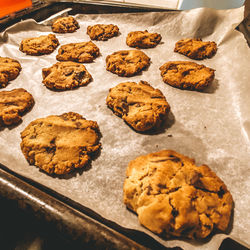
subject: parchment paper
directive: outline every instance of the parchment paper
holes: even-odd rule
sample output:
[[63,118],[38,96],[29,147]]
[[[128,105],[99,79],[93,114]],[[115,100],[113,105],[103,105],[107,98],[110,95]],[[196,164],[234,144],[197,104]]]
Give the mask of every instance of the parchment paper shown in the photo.
[[[136,215],[127,210],[122,200],[122,189],[127,165],[129,161],[140,155],[165,149],[172,149],[197,160],[197,164],[207,164],[225,182],[233,197],[235,204],[232,226],[229,235],[249,243],[249,178],[250,146],[249,142],[250,130],[250,84],[250,72],[249,68],[250,52],[244,37],[235,28],[243,19],[243,8],[219,11],[204,8],[181,12],[97,15],[77,15],[81,28],[72,34],[56,34],[61,45],[73,42],[89,41],[86,31],[87,26],[99,23],[113,23],[119,26],[121,35],[104,42],[94,42],[100,48],[101,54],[93,63],[85,64],[94,79],[88,86],[65,92],[54,92],[43,86],[41,69],[57,62],[55,58],[57,51],[49,55],[39,56],[29,56],[19,51],[18,47],[22,39],[51,33],[50,19],[40,25],[32,20],[20,22],[1,34],[0,55],[18,59],[22,66],[21,74],[4,89],[9,90],[20,87],[24,88],[34,95],[35,105],[31,111],[24,116],[21,124],[13,128],[0,131],[0,162],[14,171],[45,185],[93,210],[108,219],[128,228],[144,231],[166,246],[180,246],[186,249],[217,249],[226,234],[217,234],[205,242],[199,242],[184,240],[163,240],[140,225]],[[33,166],[29,166],[20,149],[20,133],[32,120],[54,114],[60,114],[70,111],[77,112],[86,118],[98,122],[102,135],[102,148],[100,156],[92,162],[91,167],[85,171],[75,172],[66,178],[52,178]],[[171,106],[171,112],[165,130],[157,134],[140,134],[135,132],[107,108],[105,101],[109,89],[121,82],[145,80],[163,92]],[[217,54],[212,58],[198,62],[216,70],[215,79],[211,87],[202,92],[188,91],[174,88],[164,83],[161,78],[159,68],[165,62],[171,60],[193,60],[173,52],[175,41],[186,37],[199,37],[209,41],[215,41],[218,45]],[[105,59],[107,55],[122,49],[129,49],[125,42],[127,32],[146,29],[151,32],[159,32],[162,36],[162,43],[155,48],[142,50],[151,58],[151,66],[140,75],[128,78],[118,76],[105,70]]]

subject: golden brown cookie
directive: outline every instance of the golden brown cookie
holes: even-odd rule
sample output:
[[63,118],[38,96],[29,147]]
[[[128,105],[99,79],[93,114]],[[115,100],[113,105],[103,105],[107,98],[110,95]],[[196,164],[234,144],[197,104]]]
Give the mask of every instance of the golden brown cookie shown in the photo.
[[47,35],[43,35],[38,37],[32,38],[23,39],[20,45],[19,50],[27,54],[28,55],[32,55],[34,56],[48,54],[52,53],[58,46],[59,45],[59,41],[58,40],[54,34],[51,34]]
[[137,50],[120,50],[122,51],[115,52],[112,54],[107,56],[106,59],[106,69],[111,72],[120,76],[127,76],[125,77],[133,76],[137,74],[150,65],[150,59],[144,52]]
[[80,28],[78,23],[75,19],[74,17],[70,16],[66,17],[61,17],[57,19],[53,22],[52,27],[51,27],[53,32],[58,33],[70,33],[74,32],[78,29]]
[[129,82],[121,83],[114,87],[110,89],[106,101],[108,107],[112,109],[115,114],[120,117],[136,130],[139,131],[146,131],[153,128],[158,128],[166,117],[170,109],[170,107],[161,91],[152,87],[145,81],[140,81],[138,84],[134,82]]
[[90,37],[91,40],[94,40],[105,41],[109,39],[118,35],[119,31],[119,30],[118,26],[111,24],[107,25],[103,24],[95,24],[97,25],[89,26],[87,28],[87,33]]
[[209,42],[211,41],[205,42],[203,42],[202,39],[197,38],[195,39],[183,39],[179,41],[175,44],[175,48],[174,51],[184,55],[192,59],[201,60],[201,59],[210,58],[215,55],[215,54],[217,50],[217,46],[215,42]]
[[9,81],[14,80],[19,74],[21,70],[21,66],[20,63],[16,60],[6,57],[0,57],[0,88],[6,87]]
[[77,43],[72,43],[61,46],[58,51],[58,55],[56,57],[57,60],[62,61],[73,61],[82,63],[86,63],[93,62],[94,59],[100,55],[100,52],[98,47],[91,41],[87,42]]
[[1,91],[0,94],[0,127],[4,126],[8,126],[19,123],[22,119],[21,116],[23,115],[32,108],[34,104],[34,100],[32,95],[28,92],[25,90],[21,88],[17,89],[14,89],[10,91]]
[[140,223],[153,232],[162,236],[167,237],[172,236],[192,238],[206,238],[213,230],[217,229],[224,231],[227,229],[231,215],[233,203],[232,197],[226,186],[220,178],[206,165],[196,166],[194,160],[170,150],[164,150],[162,151],[138,157],[129,163],[126,174],[127,177],[124,183],[124,202],[128,208],[136,212]]
[[85,67],[85,66],[79,63],[68,61],[66,62],[59,62],[51,66],[52,67],[42,69],[43,82],[45,86],[49,88],[49,89],[62,90],[72,89],[77,87],[86,85],[91,81],[92,77]]
[[160,42],[162,38],[160,34],[156,33],[150,33],[146,30],[144,31],[138,31],[130,32],[127,36],[126,40],[126,44],[131,47],[138,48],[152,48],[157,46]]
[[99,150],[101,146],[100,141],[100,132],[97,123],[94,121],[87,120],[77,113],[70,112],[59,115],[53,115],[35,120],[28,125],[21,134],[22,141],[20,146],[23,153],[29,164],[37,166],[49,174],[54,174],[61,175],[66,174],[77,168],[82,168],[90,161],[93,154]]
[[212,83],[215,77],[214,72],[215,70],[212,69],[203,65],[199,65],[199,64],[193,62],[183,61],[171,61],[166,63],[160,67],[161,75],[163,79],[164,82],[174,87],[182,89],[197,90],[202,90]]

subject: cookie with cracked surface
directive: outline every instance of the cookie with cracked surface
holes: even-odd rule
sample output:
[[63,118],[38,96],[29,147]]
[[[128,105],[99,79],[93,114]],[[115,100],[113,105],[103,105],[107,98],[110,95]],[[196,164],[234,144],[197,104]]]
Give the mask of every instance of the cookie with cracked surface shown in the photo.
[[54,34],[50,34],[48,35],[43,35],[38,37],[32,38],[27,38],[23,40],[22,41],[19,47],[19,50],[28,55],[32,55],[35,56],[39,55],[50,54],[58,47],[59,43],[59,42],[55,35]]
[[50,89],[59,90],[66,90],[75,88],[86,85],[91,81],[92,77],[85,67],[85,66],[79,63],[68,61],[64,62],[59,62],[51,66],[52,67],[42,69],[43,82],[46,87]]
[[106,102],[109,108],[113,110],[114,114],[120,117],[126,122],[133,128],[137,131],[145,131],[149,130],[153,128],[155,129],[159,128],[162,123],[166,118],[167,115],[170,110],[170,107],[164,96],[160,90],[154,88],[144,81],[140,81],[138,84],[134,82],[129,82],[121,83],[114,87],[109,90],[109,93],[106,99]]
[[59,61],[71,61],[83,63],[88,63],[93,62],[94,59],[100,55],[100,52],[98,47],[91,41],[88,42],[74,43],[63,45],[59,48],[56,58]]
[[196,38],[192,39],[183,39],[176,42],[174,52],[177,52],[186,56],[192,59],[201,60],[206,58],[210,58],[214,56],[217,50],[217,46],[215,42],[209,42],[211,41],[206,42],[202,41],[203,40],[199,38]]
[[34,103],[34,99],[32,95],[27,91],[22,88],[18,88],[20,89],[14,89],[10,91],[1,91],[0,94],[0,127],[13,125],[18,123],[22,120],[21,116],[25,114],[27,112],[33,107]]
[[126,44],[131,47],[138,48],[142,48],[144,49],[149,48],[153,48],[157,46],[160,42],[162,38],[160,34],[156,33],[150,33],[146,30],[144,31],[136,31],[130,32],[127,36],[126,40]]
[[111,72],[120,76],[127,76],[125,77],[133,76],[137,74],[146,68],[150,65],[150,59],[144,52],[137,50],[123,50],[115,52],[112,54],[107,56],[106,59],[106,70],[110,71]]
[[52,115],[45,118],[41,118],[31,122],[24,130],[21,134],[22,141],[20,145],[23,153],[29,164],[37,166],[49,174],[63,175],[68,173],[75,169],[84,167],[91,159],[94,153],[100,149],[101,145],[99,141],[100,139],[100,133],[98,125],[95,121],[87,120],[77,113],[71,112],[60,115]]
[[53,32],[58,33],[72,33],[76,31],[76,30],[80,28],[78,23],[75,19],[74,17],[70,16],[66,17],[62,17],[57,19],[53,22],[52,27],[51,26]]
[[0,57],[0,88],[6,87],[9,81],[16,79],[16,78],[19,74],[21,70],[21,66],[19,62],[16,60],[11,58],[5,57]]
[[102,24],[95,24],[97,25],[89,26],[87,28],[87,33],[92,41],[93,40],[105,41],[109,39],[118,35],[119,31],[119,29],[117,25],[109,24],[108,25]]
[[165,150],[138,157],[130,162],[127,168],[126,175],[127,177],[124,183],[124,202],[128,208],[136,212],[140,223],[155,233],[165,237],[174,236],[192,238],[206,238],[215,228],[224,231],[227,229],[231,215],[233,203],[232,197],[226,186],[220,178],[206,165],[196,166],[194,160],[171,150]]
[[163,79],[164,82],[174,87],[182,89],[195,90],[202,90],[204,89],[211,84],[214,79],[215,75],[214,72],[215,70],[205,66],[193,62],[183,61],[171,61],[166,63],[160,67],[161,75]]

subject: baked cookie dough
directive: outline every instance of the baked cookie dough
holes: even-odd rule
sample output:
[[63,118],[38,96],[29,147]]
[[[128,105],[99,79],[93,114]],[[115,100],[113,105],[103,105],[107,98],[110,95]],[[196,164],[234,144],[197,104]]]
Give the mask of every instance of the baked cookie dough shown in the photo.
[[215,228],[224,231],[227,229],[231,216],[233,201],[232,197],[226,186],[220,178],[206,165],[196,166],[194,160],[170,150],[164,150],[159,152],[153,153],[139,157],[129,163],[126,173],[127,178],[124,183],[124,202],[128,208],[136,212],[140,223],[153,232],[165,237],[174,236],[192,238],[206,238]]
[[57,19],[53,22],[52,27],[51,26],[53,32],[58,33],[70,33],[74,32],[78,29],[80,28],[78,23],[75,19],[74,17],[70,16],[66,17],[62,17]]
[[37,166],[49,174],[63,175],[68,173],[77,168],[82,168],[90,161],[93,154],[99,150],[101,146],[99,141],[100,137],[100,132],[97,123],[94,121],[87,120],[77,113],[70,112],[59,115],[53,115],[35,120],[28,125],[21,134],[22,141],[20,146],[25,157],[29,164]]
[[133,128],[137,131],[146,131],[153,128],[158,128],[166,117],[170,109],[170,107],[161,91],[152,87],[145,81],[140,81],[138,84],[134,82],[129,82],[121,83],[114,87],[109,90],[109,93],[106,99],[106,102],[109,108],[113,110],[114,114],[120,117],[126,122]]
[[150,59],[144,52],[137,50],[123,50],[115,52],[112,54],[107,56],[106,59],[106,69],[111,72],[120,76],[127,76],[125,77],[133,76],[137,74],[150,65]]
[[126,44],[131,47],[138,48],[152,48],[157,46],[160,42],[162,38],[160,34],[156,33],[150,33],[146,30],[144,31],[136,31],[130,32],[127,36],[126,40]]
[[119,30],[118,26],[111,24],[107,25],[103,24],[95,24],[97,25],[89,26],[87,28],[87,33],[90,37],[91,40],[94,40],[105,41],[109,39],[118,35],[119,31]]
[[0,94],[0,127],[13,125],[18,123],[22,120],[21,116],[25,114],[27,112],[32,108],[34,104],[34,100],[32,95],[28,92],[22,88],[18,88],[20,89],[14,89],[10,91],[1,91]]
[[0,57],[0,88],[6,87],[9,81],[16,79],[16,78],[19,74],[21,70],[21,66],[19,62],[16,60],[6,57]]
[[65,90],[72,89],[77,87],[86,85],[91,81],[92,77],[85,67],[85,66],[79,63],[68,61],[66,62],[59,62],[51,66],[52,67],[42,69],[43,82],[46,87],[50,89],[59,90]]
[[179,41],[175,44],[175,47],[174,52],[177,52],[186,56],[192,59],[201,60],[201,59],[210,58],[215,55],[215,54],[217,50],[217,46],[215,42],[209,42],[211,41],[205,42],[203,42],[202,39],[196,38],[192,39],[183,39]]
[[27,54],[28,55],[32,55],[34,56],[48,54],[52,53],[58,46],[59,45],[59,41],[58,40],[54,34],[51,34],[47,35],[43,35],[38,37],[32,38],[23,39],[19,47],[19,50]]
[[56,57],[57,60],[62,61],[73,61],[83,63],[88,63],[93,62],[94,59],[100,55],[100,52],[98,47],[91,41],[87,42],[75,43],[66,44],[61,46],[58,51],[58,55]]
[[202,90],[206,88],[207,86],[211,84],[215,77],[214,70],[208,67],[193,62],[183,61],[171,61],[166,63],[160,67],[161,75],[163,79],[164,82],[174,87],[182,89],[197,90]]

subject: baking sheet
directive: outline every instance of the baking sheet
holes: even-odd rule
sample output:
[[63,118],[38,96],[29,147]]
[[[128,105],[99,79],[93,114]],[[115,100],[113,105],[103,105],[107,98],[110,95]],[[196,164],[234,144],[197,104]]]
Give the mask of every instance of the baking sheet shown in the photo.
[[[81,28],[72,34],[56,34],[61,45],[73,42],[90,41],[86,31],[87,26],[99,23],[116,23],[120,30],[120,35],[105,42],[101,41],[93,42],[100,48],[101,54],[93,63],[84,64],[94,79],[89,85],[73,90],[61,92],[55,92],[43,87],[41,69],[57,62],[55,58],[58,49],[49,55],[39,56],[28,56],[18,50],[21,39],[50,34],[51,19],[39,24],[32,20],[23,21],[7,29],[0,37],[0,55],[17,59],[22,64],[22,70],[19,76],[3,90],[9,90],[20,87],[24,88],[32,94],[35,100],[34,108],[24,116],[21,124],[13,128],[6,128],[0,131],[0,162],[16,172],[43,184],[93,210],[108,219],[128,228],[144,231],[166,246],[171,247],[177,245],[186,249],[217,249],[226,234],[217,234],[204,242],[198,242],[187,240],[163,240],[140,225],[136,215],[127,210],[122,200],[122,189],[126,168],[129,161],[140,155],[165,149],[172,149],[197,160],[197,164],[207,164],[225,182],[233,196],[235,205],[232,225],[228,234],[250,244],[249,237],[249,179],[250,146],[249,142],[250,130],[250,112],[249,87],[250,72],[249,68],[250,52],[244,37],[235,28],[243,19],[244,7],[238,9],[226,10],[216,10],[203,8],[180,12],[100,15],[80,15],[76,16]],[[20,133],[32,120],[54,114],[60,114],[71,111],[77,112],[86,118],[98,122],[102,135],[102,148],[100,156],[92,162],[91,167],[85,170],[76,172],[66,177],[51,177],[43,173],[33,166],[29,166],[20,149]],[[165,130],[157,134],[138,134],[129,127],[106,106],[105,101],[109,89],[121,82],[147,80],[152,86],[161,90],[172,108]],[[187,91],[174,88],[164,83],[161,78],[159,68],[164,62],[172,60],[192,60],[173,52],[175,41],[185,37],[198,37],[216,42],[218,46],[217,54],[212,58],[197,62],[216,69],[214,83],[203,92]],[[115,75],[105,70],[105,59],[107,55],[122,49],[130,49],[125,42],[127,33],[134,30],[146,30],[150,32],[159,32],[162,36],[162,43],[155,48],[142,50],[151,58],[151,64],[148,69],[137,76],[126,78]]]

